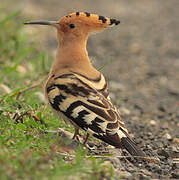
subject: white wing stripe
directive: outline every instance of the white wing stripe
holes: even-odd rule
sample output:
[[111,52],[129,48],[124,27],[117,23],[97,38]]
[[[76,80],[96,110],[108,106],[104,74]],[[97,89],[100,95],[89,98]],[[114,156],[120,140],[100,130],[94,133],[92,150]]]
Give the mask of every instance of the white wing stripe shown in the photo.
[[71,116],[74,118],[77,118],[79,116],[79,112],[83,111],[84,109],[84,107],[82,106],[77,106],[77,107],[73,109]]

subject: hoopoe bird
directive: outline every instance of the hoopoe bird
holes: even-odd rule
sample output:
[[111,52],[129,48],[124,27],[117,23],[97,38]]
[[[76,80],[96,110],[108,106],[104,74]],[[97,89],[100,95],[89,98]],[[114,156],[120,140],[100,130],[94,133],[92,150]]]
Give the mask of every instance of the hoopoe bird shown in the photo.
[[58,21],[43,21],[27,22],[23,24],[49,25],[55,27],[57,31],[58,44],[58,50],[47,81],[45,87],[45,94],[53,110],[59,114],[66,122],[70,122],[75,128],[75,132],[73,138],[76,138],[79,133],[79,129],[85,130],[87,134],[85,141],[87,141],[89,134],[91,134],[95,137],[117,148],[125,148],[132,156],[145,156],[143,152],[137,147],[135,142],[130,137],[118,110],[112,103],[109,96],[108,86],[102,73],[94,68],[90,61],[86,47],[88,35],[93,32],[103,30],[114,25],[118,25],[120,21],[97,15],[98,14],[92,14],[85,12],[77,12],[68,15],[62,18]]

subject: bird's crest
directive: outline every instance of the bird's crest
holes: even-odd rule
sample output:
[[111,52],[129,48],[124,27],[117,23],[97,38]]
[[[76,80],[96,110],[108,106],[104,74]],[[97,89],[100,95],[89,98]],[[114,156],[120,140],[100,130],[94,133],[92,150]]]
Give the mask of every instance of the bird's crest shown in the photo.
[[75,12],[77,13],[72,13],[60,19],[59,23],[61,24],[65,24],[71,22],[69,23],[74,22],[74,23],[76,22],[80,24],[84,24],[88,26],[91,29],[98,30],[113,26],[113,25],[117,25],[121,22],[115,19],[112,19],[102,16],[96,14],[92,14],[87,12]]

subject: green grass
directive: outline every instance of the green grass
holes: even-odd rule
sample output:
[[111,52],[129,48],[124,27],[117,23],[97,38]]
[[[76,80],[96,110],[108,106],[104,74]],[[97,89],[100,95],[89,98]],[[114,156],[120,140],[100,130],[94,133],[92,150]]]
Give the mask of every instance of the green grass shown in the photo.
[[29,179],[102,179],[105,177],[114,177],[113,169],[111,165],[105,165],[105,162],[101,159],[95,159],[93,156],[87,157],[87,152],[81,145],[77,148],[73,156],[65,156],[60,153],[64,147],[63,139],[52,133],[44,133],[48,130],[54,130],[60,127],[72,132],[73,132],[73,129],[58,118],[54,116],[49,107],[43,102],[39,96],[39,93],[43,93],[41,86],[25,91],[19,96],[20,91],[32,86],[34,82],[38,83],[39,79],[42,79],[47,76],[52,60],[43,52],[40,53],[37,49],[37,44],[33,43],[29,34],[26,33],[23,26],[22,21],[18,12],[13,12],[12,14],[6,15],[4,11],[0,11],[0,180]]

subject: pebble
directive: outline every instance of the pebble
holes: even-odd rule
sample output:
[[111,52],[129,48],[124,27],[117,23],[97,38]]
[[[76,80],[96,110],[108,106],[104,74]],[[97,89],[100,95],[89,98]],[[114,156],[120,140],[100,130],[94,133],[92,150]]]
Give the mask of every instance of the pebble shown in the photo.
[[27,70],[24,66],[20,65],[17,67],[17,71],[21,74],[19,75],[23,75],[27,73]]
[[124,107],[122,107],[118,110],[120,110],[121,114],[126,115],[130,115],[131,111],[130,113],[130,110]]
[[158,155],[160,156],[164,156],[165,158],[169,158],[169,153],[163,149],[160,150],[160,148],[157,152]]
[[146,169],[142,169],[140,170],[141,172],[142,173],[148,176],[152,175],[152,173]]
[[35,92],[35,93],[38,97],[41,102],[45,104],[47,103],[46,99],[43,93],[41,92]]
[[132,167],[128,167],[128,169],[127,170],[132,173],[133,172],[135,172],[135,169]]
[[173,141],[175,143],[179,143],[179,138],[174,138]]
[[131,52],[134,53],[139,53],[141,49],[140,43],[139,45],[136,41],[135,43],[131,44],[130,49]]
[[130,119],[132,119],[132,121],[138,121],[139,119],[139,117],[138,116],[134,116]]
[[4,84],[0,84],[0,88],[2,88],[2,90],[6,93],[10,93],[12,91],[9,87]]
[[170,134],[168,133],[167,132],[164,136],[164,138],[166,138],[168,140],[172,140],[172,138]]
[[158,110],[160,110],[162,112],[166,112],[166,110],[164,106],[160,105],[158,108]]
[[159,76],[159,81],[160,85],[163,85],[164,86],[168,84],[168,78],[165,76],[161,76],[160,78]]
[[156,125],[156,121],[154,120],[150,120],[150,125],[155,126]]
[[116,95],[112,92],[109,93],[110,97],[110,98],[112,101],[116,101]]
[[169,147],[171,148],[172,152],[179,152],[178,148],[174,146]]
[[139,174],[139,179],[142,180],[150,180],[152,178],[145,176],[147,175],[141,174]]
[[122,84],[118,82],[114,81],[110,81],[109,84],[110,88],[115,91],[124,91],[125,90],[125,86]]
[[124,176],[125,178],[133,176],[132,175],[132,174],[126,171],[120,171],[119,175],[120,173],[120,176]]

